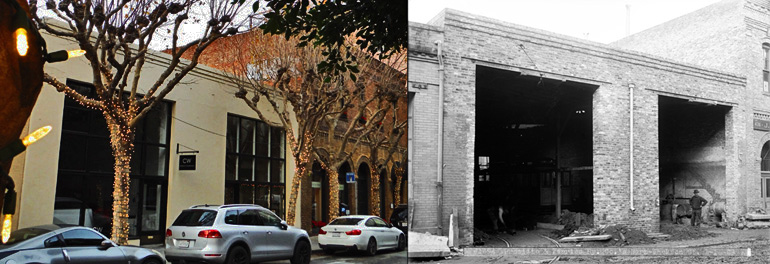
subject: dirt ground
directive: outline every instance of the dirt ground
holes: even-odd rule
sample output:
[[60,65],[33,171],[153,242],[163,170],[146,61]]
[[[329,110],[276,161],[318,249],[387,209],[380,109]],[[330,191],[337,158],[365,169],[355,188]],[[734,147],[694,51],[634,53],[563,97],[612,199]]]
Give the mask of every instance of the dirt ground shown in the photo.
[[[444,263],[453,264],[476,263],[576,263],[584,264],[589,263],[732,263],[770,263],[770,229],[752,229],[742,230],[708,227],[695,228],[690,226],[681,225],[663,224],[660,232],[670,234],[670,238],[664,240],[656,239],[648,243],[631,243],[621,244],[625,247],[687,247],[702,248],[706,251],[710,248],[752,248],[752,257],[703,257],[697,256],[675,257],[559,257],[557,261],[552,261],[558,256],[517,256],[505,257],[499,256],[467,257],[460,254],[453,254],[452,258],[442,259],[430,259],[426,260],[410,259],[410,262]],[[499,248],[512,247],[556,247],[556,244],[544,237],[551,231],[545,230],[531,230],[525,232],[519,231],[516,235],[502,234],[489,235],[489,241],[482,247],[495,247]],[[588,243],[560,243],[560,247],[589,247]]]

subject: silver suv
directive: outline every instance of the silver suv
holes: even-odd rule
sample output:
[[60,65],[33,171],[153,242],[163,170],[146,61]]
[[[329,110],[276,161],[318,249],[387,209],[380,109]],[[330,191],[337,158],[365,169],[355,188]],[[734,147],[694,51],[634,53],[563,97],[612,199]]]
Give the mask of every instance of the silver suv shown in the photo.
[[290,259],[292,264],[309,263],[311,252],[309,236],[306,231],[290,226],[269,210],[258,205],[231,204],[233,205],[198,205],[182,211],[175,221],[166,231],[165,250],[166,259],[172,263],[184,261],[211,263],[250,263],[254,261],[267,261],[285,259]]

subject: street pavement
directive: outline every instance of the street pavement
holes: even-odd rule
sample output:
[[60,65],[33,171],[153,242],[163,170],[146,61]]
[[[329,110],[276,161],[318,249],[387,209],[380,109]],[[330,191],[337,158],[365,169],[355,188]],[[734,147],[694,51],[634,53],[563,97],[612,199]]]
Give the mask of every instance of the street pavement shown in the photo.
[[[320,252],[314,252],[311,256],[311,264],[332,263],[352,263],[375,264],[395,264],[406,263],[408,262],[407,251],[381,250],[374,256],[368,256],[358,252],[340,251],[334,254],[330,255]],[[282,261],[266,262],[263,263],[277,264],[291,263],[287,260]]]

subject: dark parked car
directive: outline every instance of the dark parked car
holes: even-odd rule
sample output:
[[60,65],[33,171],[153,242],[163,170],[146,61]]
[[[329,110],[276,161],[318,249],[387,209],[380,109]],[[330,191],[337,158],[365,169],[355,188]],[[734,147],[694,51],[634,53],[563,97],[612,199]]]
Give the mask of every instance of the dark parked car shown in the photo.
[[63,263],[119,263],[160,264],[165,262],[157,251],[133,246],[119,246],[100,233],[91,228],[76,226],[44,225],[20,229],[12,232],[7,243],[0,245],[0,263],[6,264],[25,263],[49,263],[54,264]]
[[393,211],[389,220],[391,224],[395,227],[401,230],[404,234],[408,234],[408,204],[400,204]]

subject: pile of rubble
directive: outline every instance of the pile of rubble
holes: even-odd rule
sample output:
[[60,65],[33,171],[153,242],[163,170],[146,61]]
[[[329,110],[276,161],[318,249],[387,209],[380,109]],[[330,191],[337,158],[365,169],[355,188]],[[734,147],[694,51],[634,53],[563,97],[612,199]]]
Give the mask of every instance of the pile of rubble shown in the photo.
[[667,239],[672,241],[687,240],[696,239],[704,237],[717,236],[716,234],[708,232],[701,228],[696,228],[690,225],[675,224],[669,223],[661,223],[660,232],[671,236]]
[[649,244],[654,242],[652,238],[648,237],[646,233],[638,229],[630,228],[620,225],[612,225],[614,226],[609,226],[603,229],[601,233],[610,235],[613,237],[603,246],[623,246],[628,245]]

